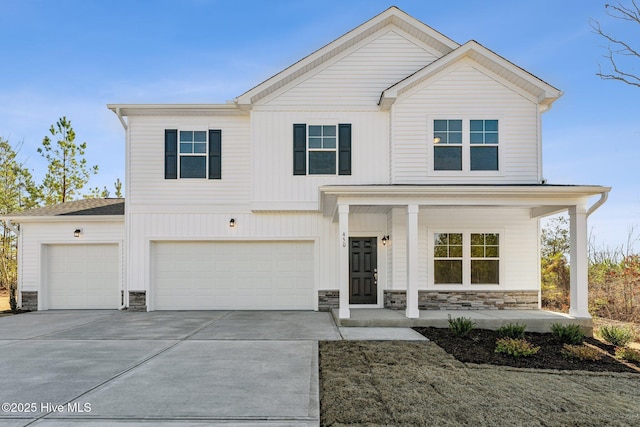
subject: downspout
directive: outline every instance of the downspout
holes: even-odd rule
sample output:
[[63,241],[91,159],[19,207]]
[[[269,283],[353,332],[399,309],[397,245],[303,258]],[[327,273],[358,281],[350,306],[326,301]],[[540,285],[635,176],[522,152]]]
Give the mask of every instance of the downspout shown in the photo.
[[601,206],[605,203],[608,198],[608,195],[610,190],[607,191],[601,194],[600,199],[597,201],[587,210],[586,215],[587,218]]
[[122,125],[126,132],[128,130],[128,126],[121,113],[121,111],[120,107],[116,107],[115,112],[118,118]]
[[17,237],[20,236],[20,231],[18,227],[12,223],[10,219],[5,220],[5,222],[7,226]]

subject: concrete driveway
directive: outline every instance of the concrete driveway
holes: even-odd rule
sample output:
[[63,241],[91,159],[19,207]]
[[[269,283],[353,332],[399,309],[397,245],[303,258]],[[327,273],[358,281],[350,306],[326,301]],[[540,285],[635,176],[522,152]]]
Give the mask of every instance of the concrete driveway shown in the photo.
[[[3,385],[0,389],[0,426],[123,425],[217,425],[231,426],[254,425],[293,426],[318,425],[319,415],[317,340],[359,339],[385,339],[385,329],[337,328],[330,314],[315,312],[189,312],[47,311],[0,318],[0,365],[3,369]],[[390,335],[394,338],[421,339],[414,331],[395,328]]]

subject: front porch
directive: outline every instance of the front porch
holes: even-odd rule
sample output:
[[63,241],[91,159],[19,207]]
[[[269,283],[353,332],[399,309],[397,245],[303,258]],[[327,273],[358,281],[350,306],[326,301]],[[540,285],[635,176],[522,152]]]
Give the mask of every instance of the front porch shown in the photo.
[[350,310],[350,318],[340,318],[338,309],[333,309],[332,314],[338,327],[427,327],[448,328],[448,317],[455,318],[460,317],[471,318],[476,324],[476,328],[483,329],[495,330],[504,325],[511,323],[525,324],[528,332],[550,333],[550,327],[552,323],[571,324],[577,324],[581,326],[587,336],[592,336],[593,330],[592,318],[576,317],[567,314],[552,312],[544,310],[419,310],[419,318],[407,318],[404,311],[380,308],[376,309],[363,308]]

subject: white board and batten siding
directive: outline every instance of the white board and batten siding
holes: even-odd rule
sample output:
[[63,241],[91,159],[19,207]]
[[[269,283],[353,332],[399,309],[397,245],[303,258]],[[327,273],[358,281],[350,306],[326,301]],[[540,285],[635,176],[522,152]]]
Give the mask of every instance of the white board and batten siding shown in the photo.
[[[392,109],[392,183],[397,184],[494,184],[498,183],[519,184],[538,183],[540,173],[538,169],[538,105],[486,73],[469,60],[463,60],[437,78],[427,81],[398,98]],[[500,168],[499,173],[470,172],[444,173],[433,170],[433,119],[461,119],[465,121],[476,119],[499,119],[499,134]]]
[[[530,218],[530,210],[525,208],[461,207],[456,208],[434,207],[435,208],[420,208],[419,218],[418,253],[418,281],[420,290],[507,290],[511,291],[539,289],[538,220]],[[474,286],[442,285],[436,287],[430,283],[429,274],[430,263],[428,246],[433,244],[433,233],[444,232],[500,233],[500,257],[504,274],[499,285],[478,285]],[[394,208],[391,214],[391,225],[393,268],[391,273],[393,289],[403,289],[406,282],[406,209]]]
[[[39,300],[39,309],[69,309],[73,308],[92,309],[118,309],[120,305],[120,297],[123,284],[123,256],[124,222],[83,221],[81,217],[76,219],[63,222],[24,223],[21,227],[20,263],[22,267],[19,286],[21,291],[37,291]],[[80,237],[74,237],[74,231],[77,227],[82,230]]]

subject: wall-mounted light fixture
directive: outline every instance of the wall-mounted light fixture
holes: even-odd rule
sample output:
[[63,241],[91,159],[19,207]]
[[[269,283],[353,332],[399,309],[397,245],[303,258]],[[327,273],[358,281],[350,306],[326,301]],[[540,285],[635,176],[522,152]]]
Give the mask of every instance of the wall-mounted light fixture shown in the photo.
[[75,229],[73,234],[76,238],[80,237],[81,233],[82,233],[82,229],[78,228],[76,229]]
[[386,246],[387,242],[390,240],[390,236],[388,235],[384,236],[383,236],[381,240],[382,244]]
[[236,224],[236,220],[233,218],[231,218],[229,222],[229,226],[230,228],[234,228]]

